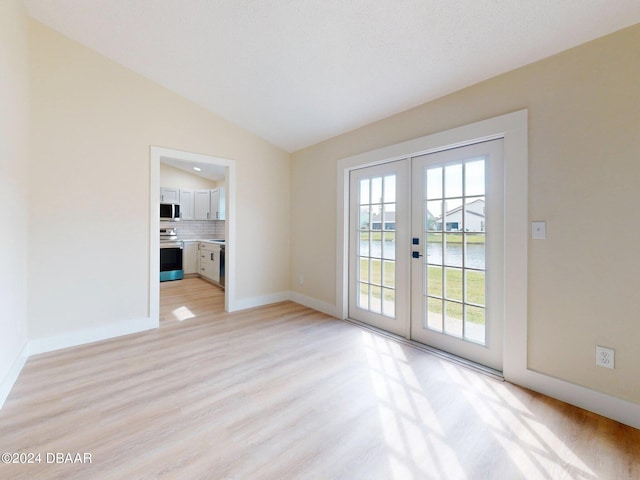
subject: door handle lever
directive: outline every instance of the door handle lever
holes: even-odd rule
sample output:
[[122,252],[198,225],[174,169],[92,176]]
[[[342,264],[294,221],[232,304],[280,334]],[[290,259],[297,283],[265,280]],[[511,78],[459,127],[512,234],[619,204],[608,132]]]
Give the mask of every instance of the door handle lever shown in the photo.
[[420,252],[417,251],[413,251],[412,254],[412,258],[419,258],[423,256]]

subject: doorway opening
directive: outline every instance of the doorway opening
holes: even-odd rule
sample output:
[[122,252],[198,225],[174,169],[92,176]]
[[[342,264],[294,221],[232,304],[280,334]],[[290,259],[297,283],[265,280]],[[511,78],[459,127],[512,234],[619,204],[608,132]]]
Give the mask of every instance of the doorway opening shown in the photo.
[[[210,275],[219,285],[210,284],[197,277],[200,271],[193,267],[193,277],[166,283],[184,283],[161,289],[167,292],[182,290],[190,285],[197,285],[199,291],[216,298],[215,303],[221,311],[234,311],[236,278],[235,234],[236,230],[235,203],[236,168],[235,161],[218,157],[152,146],[150,150],[150,203],[149,312],[150,318],[160,327],[160,302],[161,298],[160,271],[160,229],[175,228],[179,239],[197,240],[201,235],[203,240],[224,239],[224,254],[217,256],[219,272],[223,275],[224,290],[220,287],[221,283],[217,276]],[[211,221],[197,221],[198,217],[190,216],[190,220],[171,222],[161,221],[159,213],[162,193],[173,196],[171,189],[180,189],[180,185],[161,185],[161,172],[163,168],[167,171],[175,173],[176,183],[183,181],[195,182],[182,187],[190,196],[211,186],[211,193],[215,190],[216,202],[225,202],[225,215],[221,218],[211,216]],[[176,307],[176,321],[181,321],[195,317],[194,313],[187,304]],[[179,191],[176,197],[170,197],[170,203],[180,203]],[[197,251],[197,242],[184,242],[191,250],[195,246]],[[202,186],[202,189],[184,188]],[[166,190],[161,191],[162,187],[173,187]]]

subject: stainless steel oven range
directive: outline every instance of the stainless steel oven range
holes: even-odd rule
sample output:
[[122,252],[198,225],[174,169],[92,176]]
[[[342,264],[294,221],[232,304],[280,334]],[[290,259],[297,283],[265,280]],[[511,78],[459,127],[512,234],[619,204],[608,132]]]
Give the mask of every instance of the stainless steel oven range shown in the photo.
[[183,279],[183,242],[178,239],[175,228],[160,228],[160,282],[164,281],[179,280]]

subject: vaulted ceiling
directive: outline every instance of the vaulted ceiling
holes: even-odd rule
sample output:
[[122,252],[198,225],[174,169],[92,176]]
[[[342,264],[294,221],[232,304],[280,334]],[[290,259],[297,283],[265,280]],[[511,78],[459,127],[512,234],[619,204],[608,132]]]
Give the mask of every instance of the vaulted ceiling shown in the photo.
[[636,0],[60,0],[24,0],[29,14],[35,19],[290,152],[400,112],[510,70],[639,22],[640,1]]

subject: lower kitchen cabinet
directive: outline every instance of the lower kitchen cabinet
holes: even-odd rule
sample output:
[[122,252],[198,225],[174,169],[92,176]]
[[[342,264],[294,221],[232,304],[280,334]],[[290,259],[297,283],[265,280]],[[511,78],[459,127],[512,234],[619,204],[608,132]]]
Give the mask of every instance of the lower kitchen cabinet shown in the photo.
[[190,274],[199,274],[199,242],[193,242],[185,241],[183,251],[183,270],[185,275]]
[[220,285],[220,245],[204,243],[199,244],[200,257],[199,272],[201,276],[210,280]]

